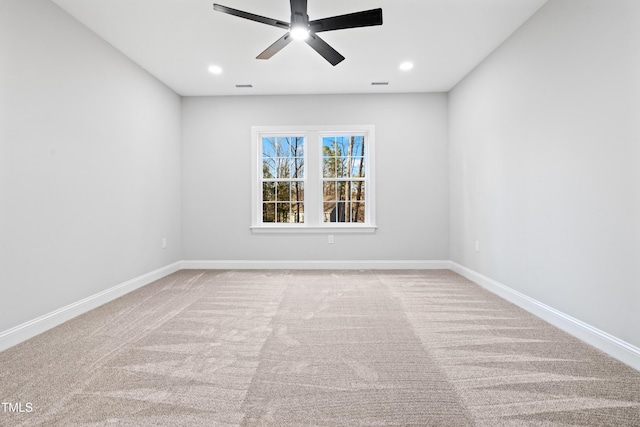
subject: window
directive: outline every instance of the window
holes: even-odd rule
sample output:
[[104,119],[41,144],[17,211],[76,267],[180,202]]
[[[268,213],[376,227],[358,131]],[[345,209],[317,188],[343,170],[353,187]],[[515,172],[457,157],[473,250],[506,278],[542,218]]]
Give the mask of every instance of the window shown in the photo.
[[374,160],[374,126],[342,126],[338,127],[252,127],[252,152],[253,156],[252,181],[252,220],[251,227],[254,232],[375,232],[375,225],[373,168]]
[[347,136],[340,135],[336,136],[322,136],[323,161],[322,181],[323,187],[323,222],[337,223],[336,222],[365,223],[365,182],[366,178],[365,145],[365,139],[363,135],[355,135]]
[[262,223],[304,223],[304,137],[298,136],[263,136],[260,141],[262,152]]

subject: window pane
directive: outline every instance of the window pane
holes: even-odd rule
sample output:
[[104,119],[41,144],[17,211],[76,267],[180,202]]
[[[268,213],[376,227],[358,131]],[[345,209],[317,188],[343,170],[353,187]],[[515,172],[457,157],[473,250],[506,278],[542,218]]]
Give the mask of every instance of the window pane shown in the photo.
[[336,200],[336,183],[334,182],[324,182],[323,185],[323,200],[326,201],[331,201]]
[[327,157],[331,156],[335,156],[336,149],[335,138],[333,137],[324,137],[322,138],[323,144],[323,156]]
[[288,158],[286,162],[287,164],[288,173],[289,173],[287,177],[294,177],[294,176],[296,173],[296,163],[294,158]]
[[292,157],[303,157],[304,155],[304,138],[300,137],[292,137],[289,141],[290,151],[289,156]]
[[365,165],[364,158],[362,157],[355,157],[350,160],[352,160],[351,165],[351,177],[364,177],[365,175]]
[[336,161],[336,177],[340,178],[345,177],[347,177],[348,170],[349,170],[347,162],[348,158],[344,157],[340,157],[335,159]]
[[344,204],[344,222],[351,222],[351,212],[353,204],[349,201],[345,201]]
[[270,137],[266,137],[262,138],[262,148],[263,158],[271,158],[276,157],[276,149],[277,145],[276,138]]
[[273,201],[275,201],[276,187],[274,182],[263,182],[263,194],[262,198],[264,202]]
[[277,209],[276,222],[280,223],[284,223],[289,222],[290,216],[290,203],[277,203]]
[[275,203],[264,203],[263,206],[263,222],[268,223],[276,222],[275,221]]
[[276,168],[277,178],[304,178],[304,158],[276,158],[277,167]]
[[323,177],[326,178],[335,178],[336,176],[336,162],[337,162],[336,158],[331,157],[329,158],[324,158],[323,161]]
[[267,158],[263,158],[263,178],[268,178],[266,179],[275,178],[276,176],[276,164],[274,159]]
[[292,177],[295,178],[304,178],[304,158],[294,158],[293,160]]
[[287,157],[290,155],[290,151],[289,138],[285,137],[280,137],[276,139],[278,140],[277,152],[277,156],[280,157]]
[[350,205],[352,204],[342,201],[336,202],[325,202],[324,205],[323,221],[335,223],[336,222],[348,222],[350,218],[349,217]]
[[364,201],[365,199],[365,183],[362,181],[354,181],[351,185],[351,200],[356,201]]
[[273,203],[270,202],[262,204],[263,208],[263,223],[304,223],[304,203],[297,203],[281,202]]
[[355,202],[353,203],[352,212],[352,222],[363,223],[365,222],[365,204],[362,202]]
[[343,201],[338,201],[334,210],[334,218],[332,218],[332,222],[345,222],[346,207],[346,203]]
[[302,182],[296,182],[298,181],[291,183],[291,200],[295,202],[304,202],[304,183]]
[[304,221],[304,204],[302,203],[293,203],[291,206],[291,222],[296,223],[303,223]]
[[361,156],[361,157],[365,155],[365,150],[364,137],[362,136],[354,136],[353,139],[352,152],[352,156]]
[[336,184],[336,199],[344,201],[349,199],[349,186],[350,182],[346,181],[337,181]]
[[339,136],[335,138],[336,141],[335,156],[343,156],[347,154],[347,150],[346,149],[348,144],[344,143],[348,140],[343,136]]
[[336,204],[335,200],[330,202],[326,202],[324,203],[323,212],[323,222],[331,222],[335,222],[335,219],[332,221],[332,218],[335,218],[335,214]]
[[291,199],[291,183],[289,182],[278,182],[277,185],[277,200],[280,201],[290,201]]
[[277,158],[276,161],[276,168],[277,178],[290,178],[291,172],[290,163],[289,165],[290,159],[286,158]]

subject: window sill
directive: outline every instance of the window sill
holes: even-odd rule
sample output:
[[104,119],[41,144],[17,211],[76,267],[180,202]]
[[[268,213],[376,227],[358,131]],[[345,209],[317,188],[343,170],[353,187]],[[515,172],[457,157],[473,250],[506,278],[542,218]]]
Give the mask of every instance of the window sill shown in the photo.
[[364,225],[362,226],[353,226],[349,225],[339,226],[334,225],[326,226],[315,226],[295,225],[271,225],[251,226],[250,228],[253,234],[372,234],[376,232],[377,226]]

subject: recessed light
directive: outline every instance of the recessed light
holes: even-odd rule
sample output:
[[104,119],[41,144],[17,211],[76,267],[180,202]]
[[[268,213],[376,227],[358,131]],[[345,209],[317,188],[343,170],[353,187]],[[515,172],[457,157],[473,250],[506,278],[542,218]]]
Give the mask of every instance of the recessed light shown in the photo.
[[209,72],[213,74],[221,74],[222,72],[222,68],[218,66],[214,65],[211,65],[208,69]]
[[414,66],[415,65],[411,62],[407,62],[409,61],[401,63],[399,68],[404,71],[406,71],[411,70]]

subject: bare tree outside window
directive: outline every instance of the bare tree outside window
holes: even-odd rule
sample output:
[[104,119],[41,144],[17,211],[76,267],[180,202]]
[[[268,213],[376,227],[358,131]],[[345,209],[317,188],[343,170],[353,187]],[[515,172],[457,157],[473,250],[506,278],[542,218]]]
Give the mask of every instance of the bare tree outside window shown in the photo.
[[253,126],[251,151],[253,160],[251,194],[251,229],[253,233],[305,233],[316,234],[330,231],[342,233],[375,233],[377,229],[375,210],[375,127],[371,125],[345,126]]
[[326,136],[322,138],[323,158],[323,221],[327,223],[365,223],[365,137],[361,136]]
[[304,138],[298,136],[288,137],[275,136],[262,138],[262,217],[264,223],[304,223]]

